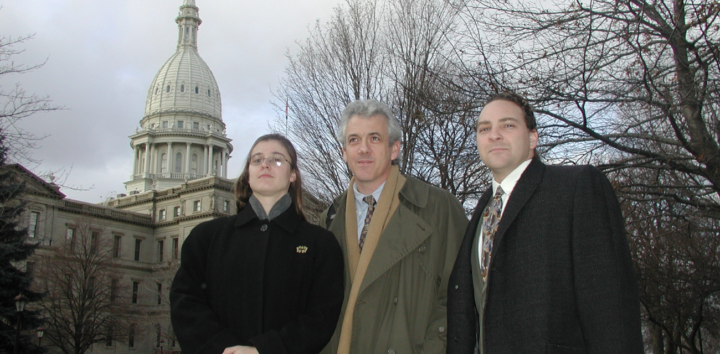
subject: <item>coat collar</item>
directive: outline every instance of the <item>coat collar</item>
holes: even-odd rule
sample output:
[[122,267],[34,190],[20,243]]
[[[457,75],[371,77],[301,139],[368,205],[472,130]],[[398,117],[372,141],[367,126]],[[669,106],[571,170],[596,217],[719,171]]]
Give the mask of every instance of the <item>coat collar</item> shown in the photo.
[[[532,195],[542,179],[546,166],[536,156],[521,176],[511,194],[504,211],[496,232],[493,243],[500,246],[505,233],[514,220]],[[483,199],[489,199],[492,189],[491,187],[490,190],[483,194]]]
[[[277,217],[276,217],[269,221],[278,225],[289,233],[293,233],[300,222],[302,220],[295,209],[295,205],[293,202],[290,207]],[[240,227],[254,220],[260,220],[250,205],[246,205],[237,215],[235,223],[235,227]]]
[[[405,176],[407,180],[399,192],[401,200],[404,200],[420,208],[424,208],[428,204],[430,185],[420,181],[415,178],[409,176]],[[335,211],[339,211],[342,207],[343,211],[346,203],[347,193],[352,191],[346,190],[334,200]]]

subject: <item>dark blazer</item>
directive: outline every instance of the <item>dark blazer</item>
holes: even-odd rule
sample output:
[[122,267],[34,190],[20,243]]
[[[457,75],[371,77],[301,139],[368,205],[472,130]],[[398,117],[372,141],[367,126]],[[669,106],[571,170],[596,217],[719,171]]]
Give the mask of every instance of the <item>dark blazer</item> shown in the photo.
[[[603,174],[591,166],[546,166],[535,158],[523,173],[509,198],[496,234],[488,278],[482,330],[484,334],[483,353],[643,353],[643,347],[640,329],[639,300],[636,279],[617,198],[611,185]],[[450,279],[448,295],[448,354],[473,353],[476,342],[478,315],[474,299],[471,257],[477,257],[477,251],[471,249],[482,212],[492,194],[491,189],[483,194],[471,219]]]
[[235,216],[225,217],[202,223],[194,228],[183,244],[181,264],[172,285],[170,294],[172,327],[184,353],[221,354],[226,347],[241,345],[255,346],[261,353],[317,353],[323,348],[333,334],[343,302],[344,281],[342,252],[332,233],[302,220],[292,204],[285,212],[270,221],[258,219],[251,206],[247,206]]

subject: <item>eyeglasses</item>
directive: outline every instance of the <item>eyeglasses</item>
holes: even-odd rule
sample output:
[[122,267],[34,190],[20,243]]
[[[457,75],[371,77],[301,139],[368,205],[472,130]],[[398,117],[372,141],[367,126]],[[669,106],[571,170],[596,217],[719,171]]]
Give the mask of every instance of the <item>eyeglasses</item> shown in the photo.
[[259,166],[263,164],[263,162],[267,160],[270,166],[275,166],[280,167],[287,163],[292,167],[292,163],[286,159],[283,155],[276,154],[266,157],[261,156],[263,155],[257,155],[251,156],[250,161],[250,165],[255,166]]

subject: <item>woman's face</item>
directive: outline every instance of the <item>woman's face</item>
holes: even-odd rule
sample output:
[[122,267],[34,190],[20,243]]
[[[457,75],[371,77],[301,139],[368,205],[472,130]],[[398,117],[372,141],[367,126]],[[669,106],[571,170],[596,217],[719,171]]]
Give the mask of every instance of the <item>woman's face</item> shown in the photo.
[[275,140],[266,140],[256,144],[252,151],[250,156],[249,177],[249,184],[253,192],[256,196],[277,197],[278,199],[288,192],[290,183],[295,181],[296,175],[291,166],[290,156],[281,143]]

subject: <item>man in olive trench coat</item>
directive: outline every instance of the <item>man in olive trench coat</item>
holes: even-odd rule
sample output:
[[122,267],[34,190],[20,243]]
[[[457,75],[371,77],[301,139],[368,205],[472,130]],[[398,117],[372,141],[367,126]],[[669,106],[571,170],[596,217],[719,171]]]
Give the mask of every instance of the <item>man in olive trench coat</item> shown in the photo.
[[[321,223],[336,235],[345,256],[346,266],[346,283],[345,302],[336,333],[323,353],[445,353],[447,328],[446,309],[448,280],[467,222],[463,208],[455,197],[448,192],[410,177],[399,176],[399,192],[392,195],[396,208],[387,215],[387,224],[378,239],[361,283],[356,285],[356,298],[349,295],[353,286],[348,251],[358,247],[354,236],[347,238],[348,223],[357,221],[360,230],[368,214],[363,210],[358,212],[355,220],[348,220],[348,194],[362,207],[362,195],[381,195],[378,191],[392,188],[392,169],[398,169],[390,164],[399,154],[399,125],[387,106],[374,100],[352,102],[343,112],[338,135],[343,147],[344,158],[355,177],[348,190],[337,198],[329,209],[323,214]],[[379,198],[373,220],[382,217],[379,213],[387,195]],[[359,261],[369,247],[367,240]],[[345,343],[343,348],[341,337],[343,329]],[[343,323],[348,311],[353,314]]]

